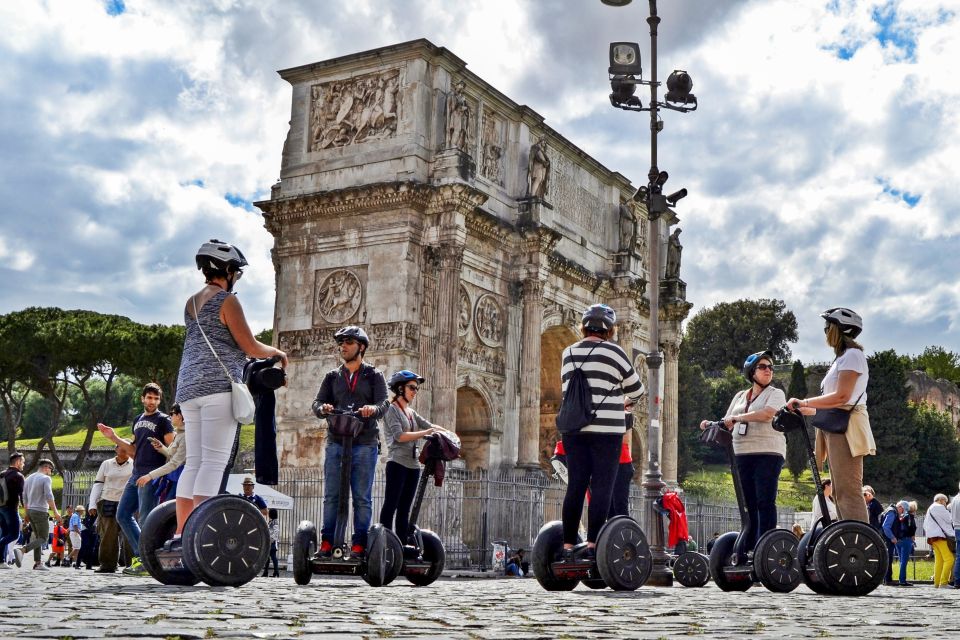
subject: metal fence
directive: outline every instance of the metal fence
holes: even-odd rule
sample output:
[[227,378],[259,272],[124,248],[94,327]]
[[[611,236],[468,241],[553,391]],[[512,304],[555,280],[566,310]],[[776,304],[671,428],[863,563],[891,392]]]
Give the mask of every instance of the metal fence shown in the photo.
[[[565,486],[557,480],[544,475],[520,470],[470,471],[448,468],[442,487],[428,485],[418,523],[419,527],[435,531],[445,543],[448,568],[486,570],[490,568],[494,542],[504,542],[513,548],[531,548],[539,528],[547,521],[560,519]],[[320,527],[323,495],[323,475],[319,468],[282,469],[277,490],[293,498],[295,508],[279,512],[280,526],[279,556],[285,560],[292,552],[292,543],[298,523],[308,519]],[[740,528],[739,510],[735,504],[714,504],[690,496],[686,505],[690,535],[702,546],[717,532],[735,531]],[[65,472],[62,501],[64,505],[87,503],[95,472]],[[650,537],[652,528],[646,517],[641,488],[633,484],[630,497],[630,515],[637,519]],[[373,489],[373,519],[377,522],[383,499],[385,480],[383,466],[378,466]],[[778,523],[781,528],[791,528],[795,517],[793,509],[780,509]]]

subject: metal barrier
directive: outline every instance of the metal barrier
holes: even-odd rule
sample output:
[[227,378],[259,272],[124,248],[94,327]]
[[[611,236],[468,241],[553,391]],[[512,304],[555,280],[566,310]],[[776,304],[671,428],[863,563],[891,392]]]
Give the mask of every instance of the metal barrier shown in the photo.
[[[537,533],[544,521],[559,520],[566,485],[542,473],[511,469],[467,471],[448,467],[442,487],[428,485],[418,523],[420,527],[434,531],[445,543],[448,568],[491,570],[494,541],[506,541],[512,549],[531,548]],[[292,552],[292,544],[298,524],[308,519],[320,528],[323,496],[323,476],[320,468],[281,469],[278,490],[294,499],[294,509],[279,511],[280,529],[279,556],[285,560]],[[689,496],[686,507],[690,534],[702,548],[715,532],[739,530],[739,512],[736,504],[711,504]],[[92,471],[68,472],[64,473],[63,504],[86,504],[95,475]],[[651,528],[646,518],[641,487],[632,484],[629,506],[630,513],[650,535]],[[385,476],[383,465],[378,465],[373,488],[373,522],[378,521],[383,499]],[[794,521],[794,510],[781,508],[778,523],[781,528],[790,528]],[[348,535],[352,523],[351,514]]]

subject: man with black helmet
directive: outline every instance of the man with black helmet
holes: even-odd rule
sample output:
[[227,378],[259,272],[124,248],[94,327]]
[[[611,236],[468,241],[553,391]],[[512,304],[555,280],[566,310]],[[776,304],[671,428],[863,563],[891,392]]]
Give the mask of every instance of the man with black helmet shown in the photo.
[[[363,356],[370,343],[367,333],[359,326],[347,326],[337,331],[334,336],[343,363],[325,375],[312,407],[316,416],[321,419],[335,410],[357,411],[364,424],[363,431],[353,439],[350,488],[352,496],[353,515],[352,555],[361,555],[365,551],[367,534],[372,520],[372,490],[379,445],[378,421],[388,408],[387,388],[383,375],[373,366],[363,362]],[[336,525],[340,486],[340,465],[343,448],[342,439],[329,434],[325,448],[323,517],[320,552],[324,554],[330,553]]]

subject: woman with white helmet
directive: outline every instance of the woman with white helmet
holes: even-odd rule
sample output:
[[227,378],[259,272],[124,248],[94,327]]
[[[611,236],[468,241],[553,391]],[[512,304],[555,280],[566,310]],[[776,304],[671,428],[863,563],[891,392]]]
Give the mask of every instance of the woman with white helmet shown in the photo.
[[279,357],[284,368],[288,364],[285,352],[257,341],[247,323],[241,304],[232,291],[248,263],[238,248],[218,240],[211,240],[203,244],[196,255],[196,265],[205,277],[205,286],[187,300],[184,311],[186,335],[178,378],[176,400],[182,410],[186,451],[185,466],[176,488],[177,538],[193,508],[211,496],[218,494],[236,433],[237,424],[232,412],[231,383],[241,379],[243,365],[248,357],[256,358]]
[[826,459],[829,463],[839,517],[869,523],[866,506],[861,493],[863,482],[863,456],[877,454],[866,406],[869,374],[867,360],[862,346],[854,339],[861,333],[863,326],[861,317],[849,308],[831,308],[819,315],[825,320],[824,332],[827,344],[834,350],[835,358],[821,384],[821,395],[804,399],[790,398],[786,404],[792,408],[798,408],[806,415],[815,415],[818,410],[839,408],[850,411],[849,422],[845,433],[832,433],[816,429],[816,455],[819,465]]
[[586,492],[590,488],[591,495],[588,511],[587,543],[585,550],[588,556],[593,556],[599,531],[606,521],[618,470],[622,443],[626,431],[625,410],[629,410],[644,392],[643,386],[627,355],[619,345],[610,341],[615,335],[616,313],[606,304],[594,304],[584,312],[581,322],[582,340],[567,347],[562,354],[561,381],[564,395],[575,370],[580,369],[587,383],[592,403],[592,420],[578,431],[564,433],[561,438],[567,456],[568,480],[562,511],[564,555],[573,555]]

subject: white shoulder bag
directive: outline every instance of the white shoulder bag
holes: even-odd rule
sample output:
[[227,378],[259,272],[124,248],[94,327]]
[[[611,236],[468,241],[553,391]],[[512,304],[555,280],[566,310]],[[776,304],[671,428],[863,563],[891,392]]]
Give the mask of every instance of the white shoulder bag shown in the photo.
[[195,299],[193,299],[193,306],[195,313],[195,319],[203,337],[211,351],[223,369],[227,377],[231,384],[231,393],[232,409],[233,415],[236,421],[241,424],[248,424],[253,422],[255,413],[255,403],[251,394],[247,386],[241,382],[234,381],[229,371],[222,362],[203,330],[200,322]]

